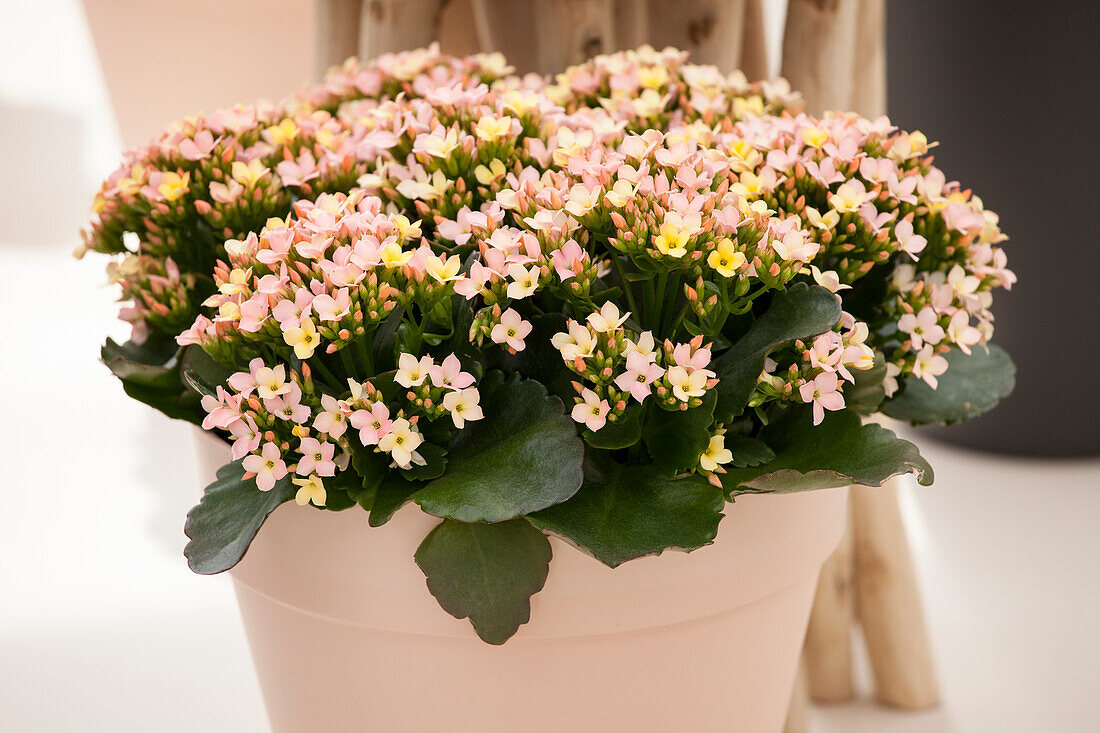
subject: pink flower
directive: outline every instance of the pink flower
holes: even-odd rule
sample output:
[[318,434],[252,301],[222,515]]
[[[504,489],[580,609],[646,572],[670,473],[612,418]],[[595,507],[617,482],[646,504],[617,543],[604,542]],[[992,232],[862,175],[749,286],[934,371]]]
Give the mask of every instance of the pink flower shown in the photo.
[[196,161],[204,159],[210,156],[211,152],[217,143],[212,134],[209,130],[202,130],[195,134],[194,138],[188,138],[181,141],[179,148],[181,155],[186,159],[190,161]]
[[458,390],[465,389],[474,383],[474,376],[461,370],[461,361],[452,353],[444,359],[441,364],[432,366],[428,371],[428,375],[432,383],[438,387],[447,387]]
[[924,381],[934,389],[938,386],[937,376],[943,374],[948,368],[947,359],[935,353],[932,346],[927,345],[917,354],[913,369],[913,374]]
[[360,443],[364,446],[377,445],[380,439],[388,433],[392,423],[389,411],[385,404],[379,402],[371,403],[370,409],[360,409],[355,411],[350,415],[349,420],[352,426],[359,431]]
[[491,329],[490,336],[493,342],[505,345],[514,352],[522,351],[525,347],[524,339],[532,331],[532,325],[521,317],[518,312],[510,308],[501,315],[500,322]]
[[264,399],[264,405],[265,409],[279,419],[291,421],[296,424],[304,424],[312,414],[309,406],[301,403],[302,391],[296,382],[289,382],[289,392],[272,398]]
[[238,372],[232,375],[228,378],[227,383],[244,398],[248,398],[257,387],[257,373],[266,366],[265,365],[262,358],[256,357],[249,362],[249,372]]
[[589,430],[595,432],[601,429],[606,423],[606,417],[610,407],[606,400],[601,400],[597,394],[590,389],[586,388],[581,392],[581,401],[576,404],[572,411],[571,415],[575,422],[584,424]]
[[240,407],[242,399],[242,395],[232,395],[220,386],[216,386],[216,395],[204,395],[201,400],[201,407],[208,412],[202,423],[202,429],[209,430],[215,428],[228,429],[230,425],[240,419]]
[[232,445],[232,455],[235,460],[239,459],[259,448],[261,437],[260,431],[252,415],[245,415],[242,419],[232,424],[229,429],[235,439]]
[[243,459],[243,466],[246,471],[255,475],[258,488],[262,491],[270,491],[274,486],[276,481],[286,476],[288,472],[286,465],[277,446],[270,441],[264,444],[260,455],[250,454]]
[[894,229],[894,233],[899,245],[900,250],[910,255],[913,260],[917,260],[917,255],[927,246],[927,241],[925,237],[915,234],[913,224],[911,219],[904,219],[895,225]]
[[321,394],[321,410],[314,419],[313,426],[318,432],[326,434],[335,439],[339,439],[347,429],[347,404],[327,394]]
[[276,171],[286,186],[300,186],[320,175],[316,161],[308,149],[303,151],[296,161],[290,160],[284,160],[276,165]]
[[938,315],[931,306],[926,306],[916,315],[909,313],[903,314],[898,320],[898,330],[911,335],[914,348],[919,350],[926,343],[934,345],[939,343],[945,337],[944,329],[938,325]]
[[843,409],[845,405],[843,396],[838,390],[838,378],[835,372],[823,372],[812,381],[802,385],[799,390],[803,403],[812,403],[813,419],[814,426],[823,422],[825,410],[835,411]]
[[976,328],[969,325],[969,314],[964,310],[957,310],[951,318],[946,332],[950,341],[954,343],[965,353],[971,354],[971,347],[981,341],[981,332]]
[[642,353],[635,351],[628,354],[626,364],[627,370],[615,378],[615,384],[622,390],[630,393],[638,402],[642,402],[651,392],[651,384],[664,375],[664,369],[653,362]]
[[314,312],[321,321],[338,321],[350,312],[351,301],[349,292],[347,288],[341,288],[336,291],[335,298],[327,293],[316,296],[311,303]]
[[296,471],[297,475],[306,476],[315,473],[323,477],[335,475],[335,465],[333,458],[335,451],[335,444],[328,442],[322,442],[312,437],[301,438],[299,450],[302,456],[298,463]]
[[293,300],[283,299],[272,308],[272,314],[279,323],[282,330],[301,325],[302,319],[312,312],[312,303],[314,296],[310,291],[304,288],[300,288],[295,293]]

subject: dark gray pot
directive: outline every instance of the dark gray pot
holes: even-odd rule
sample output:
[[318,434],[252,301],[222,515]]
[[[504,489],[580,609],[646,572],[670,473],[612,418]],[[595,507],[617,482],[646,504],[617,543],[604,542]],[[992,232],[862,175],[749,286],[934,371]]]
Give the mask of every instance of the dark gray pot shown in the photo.
[[936,162],[948,176],[975,190],[987,207],[1000,213],[1011,267],[1020,279],[1012,291],[995,295],[996,341],[1011,354],[1019,368],[1016,392],[994,411],[963,425],[925,430],[952,442],[997,452],[1049,456],[1100,456],[1100,248],[1100,162],[1098,158],[1098,65],[1100,14],[1097,3],[1061,1],[996,3],[926,0],[922,2],[890,2],[888,9],[888,109],[892,120],[904,129],[919,129],[943,145],[935,150]]

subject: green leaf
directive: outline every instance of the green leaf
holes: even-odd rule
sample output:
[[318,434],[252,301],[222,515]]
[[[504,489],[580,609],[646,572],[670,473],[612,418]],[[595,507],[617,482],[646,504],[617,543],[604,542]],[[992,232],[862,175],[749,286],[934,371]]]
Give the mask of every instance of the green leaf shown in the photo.
[[459,619],[468,618],[481,639],[490,644],[504,644],[530,617],[530,597],[544,587],[553,551],[546,536],[522,519],[492,524],[471,524],[445,519],[424,540],[415,553],[415,560],[426,576],[428,589],[446,612]]
[[381,526],[388,522],[399,509],[411,500],[414,494],[424,486],[424,482],[408,481],[395,470],[385,477],[377,487],[375,492],[368,522],[370,526],[375,527]]
[[881,405],[885,396],[884,380],[886,375],[886,368],[884,355],[876,350],[874,357],[874,366],[867,370],[855,370],[851,372],[855,380],[854,384],[845,386],[843,391],[846,406],[851,408],[861,415],[870,415],[875,413]]
[[581,486],[584,446],[570,417],[564,414],[561,401],[548,395],[542,384],[513,375],[506,380],[498,371],[489,373],[479,386],[484,417],[455,433],[448,451],[447,471],[415,495],[414,499],[428,514],[468,522],[497,522],[525,515],[569,499]]
[[598,431],[584,430],[584,439],[587,444],[597,449],[618,449],[627,448],[637,443],[641,437],[643,405],[638,404],[629,406],[615,422],[608,422]]
[[195,346],[179,348],[172,342],[151,342],[139,345],[129,342],[120,345],[109,338],[101,349],[101,359],[114,375],[119,378],[127,395],[160,411],[171,418],[184,420],[200,425],[205,414],[200,406],[200,395],[183,383],[180,368],[181,355],[187,350],[199,348]]
[[180,360],[180,370],[186,383],[201,395],[215,395],[217,386],[225,386],[233,370],[225,367],[196,344],[183,348]]
[[718,422],[727,422],[743,411],[753,391],[767,356],[778,347],[797,339],[808,339],[834,327],[840,319],[841,307],[837,297],[822,287],[798,283],[774,296],[766,312],[755,320],[745,335],[714,361],[712,367],[718,378],[718,403],[715,412]]
[[935,423],[949,424],[965,420],[990,410],[1011,393],[1015,386],[1016,368],[1008,354],[998,346],[990,345],[986,349],[978,345],[969,356],[956,348],[947,353],[948,369],[938,380],[938,387],[934,390],[922,380],[911,376],[904,379],[900,391],[884,403],[883,412],[889,416],[916,424]]
[[891,431],[876,424],[864,424],[854,411],[827,412],[821,425],[813,426],[811,411],[807,405],[789,408],[761,431],[760,438],[775,451],[775,459],[765,464],[747,468],[731,468],[719,476],[727,492],[733,494],[756,491],[784,493],[844,486],[851,484],[878,486],[894,475],[915,472],[921,484],[927,485],[933,482],[933,470],[913,444],[898,438]]
[[725,447],[731,451],[734,456],[730,466],[740,468],[757,466],[768,462],[775,458],[775,454],[769,446],[764,442],[745,435],[726,433],[724,443]]
[[417,451],[426,462],[424,465],[413,465],[402,471],[406,478],[413,480],[427,481],[438,477],[444,474],[447,462],[446,456],[447,452],[443,447],[429,442],[424,442],[418,447]]
[[378,487],[390,473],[390,459],[384,454],[376,452],[371,448],[360,447],[357,440],[352,442],[352,467],[359,480],[359,486],[347,488],[350,496],[364,509],[370,511],[373,505]]
[[576,376],[565,364],[560,353],[551,342],[553,335],[566,330],[566,318],[558,312],[527,318],[532,325],[532,332],[525,338],[526,347],[513,355],[504,349],[494,349],[489,351],[492,366],[506,373],[517,373],[541,383],[551,394],[559,397],[567,404],[572,404],[575,393],[572,383]]
[[198,574],[216,574],[230,569],[240,561],[260,527],[272,511],[295,496],[297,489],[289,475],[279,480],[271,490],[266,492],[259,490],[254,479],[244,480],[243,461],[238,460],[222,467],[217,474],[217,480],[207,487],[199,504],[188,513],[184,531],[190,540],[184,550],[190,568]]
[[710,390],[704,395],[702,404],[694,408],[674,411],[659,409],[651,410],[647,421],[642,430],[643,440],[658,469],[667,474],[673,474],[693,469],[698,463],[698,459],[708,446],[717,396],[716,390]]
[[560,536],[612,567],[641,556],[659,554],[669,548],[692,550],[711,543],[715,538],[725,502],[721,491],[696,474],[674,479],[664,476],[645,465],[623,465],[596,458],[586,463],[586,482],[576,496],[567,502],[533,514],[528,519],[536,526]]

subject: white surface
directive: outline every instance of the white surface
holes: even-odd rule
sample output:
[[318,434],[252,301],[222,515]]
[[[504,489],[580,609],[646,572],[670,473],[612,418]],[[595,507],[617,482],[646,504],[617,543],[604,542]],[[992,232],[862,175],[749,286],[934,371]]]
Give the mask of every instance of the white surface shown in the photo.
[[[0,444],[5,471],[0,512],[0,731],[10,733],[155,731],[159,733],[258,733],[267,729],[229,579],[192,576],[181,555],[183,518],[198,492],[187,429],[127,399],[95,357],[105,332],[118,333],[111,291],[101,287],[100,263],[68,259],[89,198],[118,155],[117,145],[82,21],[73,0],[18,4],[3,0],[5,14],[0,30],[0,129],[7,143],[0,187],[0,271],[5,277],[0,293],[0,384],[4,384]],[[1048,463],[976,456],[927,442],[922,448],[937,470],[937,484],[904,494],[945,700],[943,709],[906,715],[864,703],[813,712],[816,733],[961,733],[1049,731],[1091,733],[1100,729],[1100,710],[1094,695],[1100,663],[1100,536],[1100,462]]]

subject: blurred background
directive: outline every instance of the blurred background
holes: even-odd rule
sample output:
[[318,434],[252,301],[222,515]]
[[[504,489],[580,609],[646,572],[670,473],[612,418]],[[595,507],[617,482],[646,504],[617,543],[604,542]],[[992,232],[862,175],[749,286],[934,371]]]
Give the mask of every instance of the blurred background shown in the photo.
[[[125,337],[100,262],[70,259],[93,194],[123,152],[184,113],[286,94],[312,79],[319,64],[342,57],[342,48],[386,42],[334,17],[332,0],[40,0],[34,3],[0,0],[0,140],[4,140],[0,182],[0,271],[7,276],[0,303],[7,316],[0,345],[6,412],[0,431],[7,473],[0,519],[0,731],[15,733],[70,731],[259,732],[267,725],[228,577],[194,577],[183,559],[183,519],[206,479],[195,475],[190,430],[129,399],[96,358],[104,336]],[[1020,366],[1018,391],[1002,407],[959,430],[910,433],[936,468],[937,484],[927,489],[904,485],[900,493],[944,703],[934,710],[905,714],[871,704],[862,668],[863,695],[856,703],[810,710],[811,732],[1100,731],[1100,710],[1094,699],[1100,660],[1100,439],[1097,427],[1097,354],[1096,228],[1086,224],[1096,166],[1094,60],[1084,60],[1084,35],[1097,29],[1094,7],[1065,2],[1018,7],[938,2],[887,5],[888,110],[896,123],[943,142],[936,159],[948,174],[973,187],[1001,217],[1020,286],[997,300],[998,340]],[[779,73],[787,2],[764,0],[760,19],[766,41],[755,75]],[[444,39],[444,52],[475,52],[475,40],[458,25]],[[743,42],[725,37],[719,22],[706,53]],[[532,57],[531,67],[563,65],[550,48]],[[518,3],[496,3],[499,12],[514,12]],[[442,4],[456,14],[467,0]]]

